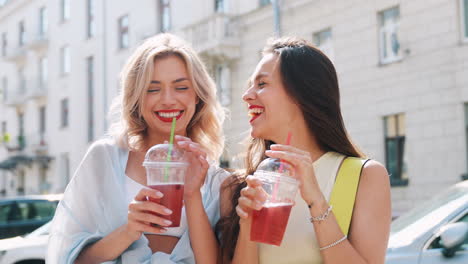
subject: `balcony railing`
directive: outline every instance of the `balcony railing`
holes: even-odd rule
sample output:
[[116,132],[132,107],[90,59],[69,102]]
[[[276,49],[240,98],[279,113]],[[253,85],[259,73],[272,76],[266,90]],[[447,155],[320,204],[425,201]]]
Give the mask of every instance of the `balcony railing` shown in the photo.
[[11,62],[19,62],[23,61],[26,57],[27,50],[25,46],[24,45],[22,46],[12,47],[8,49],[7,50],[6,56],[5,59]]
[[42,98],[47,96],[47,92],[48,88],[47,81],[43,80],[42,81],[39,77],[28,82],[27,97],[30,98]]
[[35,134],[31,134],[27,136],[28,144],[27,148],[30,152],[35,153],[42,153],[47,152],[48,148],[48,139],[46,134],[39,132]]
[[28,45],[31,49],[36,50],[46,49],[48,47],[49,39],[46,33],[40,33],[30,37],[32,38],[28,41]]
[[189,41],[198,52],[210,56],[218,56],[225,57],[229,59],[234,59],[240,57],[239,45],[239,38],[238,25],[237,21],[225,14],[218,13],[199,22],[181,29],[177,34],[179,34]]
[[6,100],[5,101],[5,105],[10,106],[18,106],[24,104],[27,100],[28,96],[27,94],[26,87],[25,83],[18,85],[18,87],[17,89],[12,91],[8,91]]

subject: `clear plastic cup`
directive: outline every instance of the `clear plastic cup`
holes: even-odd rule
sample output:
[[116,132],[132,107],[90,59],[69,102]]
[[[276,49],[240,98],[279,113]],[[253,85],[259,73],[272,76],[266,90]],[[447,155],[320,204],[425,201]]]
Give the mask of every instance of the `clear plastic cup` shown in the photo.
[[253,210],[252,222],[250,236],[251,241],[259,242],[273,245],[280,246],[282,241],[292,207],[298,190],[299,182],[293,177],[294,171],[290,165],[277,159],[268,158],[261,162],[253,176],[261,181],[263,190],[268,197],[261,210]]
[[[188,162],[186,160],[184,150],[178,148],[172,144],[159,144],[152,147],[147,151],[143,165],[146,169],[148,187],[159,191],[165,195],[160,199],[155,200],[150,198],[151,201],[156,202],[172,210],[172,214],[168,216],[166,215],[158,215],[173,222],[169,227],[179,227],[180,225],[181,212],[183,204],[184,182],[188,166]],[[170,159],[168,159],[168,153],[171,152]]]

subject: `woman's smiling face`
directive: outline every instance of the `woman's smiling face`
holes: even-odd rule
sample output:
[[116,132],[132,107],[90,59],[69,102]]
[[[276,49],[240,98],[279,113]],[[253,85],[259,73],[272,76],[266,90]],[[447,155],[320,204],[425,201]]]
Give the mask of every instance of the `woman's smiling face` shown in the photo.
[[195,112],[196,105],[198,101],[198,97],[195,91],[185,63],[181,58],[176,55],[171,55],[161,58],[157,58],[154,63],[154,71],[150,83],[143,101],[143,110],[142,115],[148,126],[148,133],[170,134],[172,118],[176,118],[176,133],[180,135],[186,135],[188,126]]
[[287,95],[286,90],[281,78],[279,57],[275,54],[271,53],[264,56],[258,64],[254,73],[252,76],[248,90],[243,94],[243,100],[248,103],[251,129],[251,136],[255,138],[260,138],[277,142],[284,140],[290,129],[290,124],[298,120],[303,120],[302,113],[296,103]]

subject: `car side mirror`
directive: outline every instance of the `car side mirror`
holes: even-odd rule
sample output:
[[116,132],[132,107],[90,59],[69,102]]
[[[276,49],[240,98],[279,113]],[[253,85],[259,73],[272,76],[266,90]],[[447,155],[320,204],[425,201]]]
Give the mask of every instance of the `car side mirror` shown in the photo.
[[459,250],[464,243],[468,236],[468,223],[464,222],[454,223],[448,224],[444,226],[440,229],[440,241],[443,248],[442,252],[445,257],[450,258],[454,256],[457,250]]

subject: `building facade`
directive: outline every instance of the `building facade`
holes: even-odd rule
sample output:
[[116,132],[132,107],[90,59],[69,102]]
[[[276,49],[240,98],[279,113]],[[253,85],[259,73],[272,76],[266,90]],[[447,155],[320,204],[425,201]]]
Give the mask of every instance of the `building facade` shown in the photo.
[[88,0],[84,1],[60,0],[2,0],[0,10],[0,116],[2,140],[0,151],[0,187],[2,194],[62,192],[90,143],[104,135],[109,127],[107,112],[119,89],[119,72],[134,48],[146,38],[160,32],[173,32],[188,40],[201,55],[217,83],[219,100],[229,111],[230,117],[224,125],[227,142],[222,162],[233,167],[239,166],[243,147],[240,143],[248,134],[249,127],[246,108],[241,98],[246,82],[260,58],[260,52],[267,38],[276,35],[296,35],[310,40],[330,57],[336,66],[340,83],[342,111],[349,133],[366,154],[386,165],[391,175],[393,208],[396,213],[403,212],[467,175],[468,99],[468,0],[357,0],[353,1],[287,0],[272,1],[268,0],[196,0],[139,0],[137,5],[129,1]]

